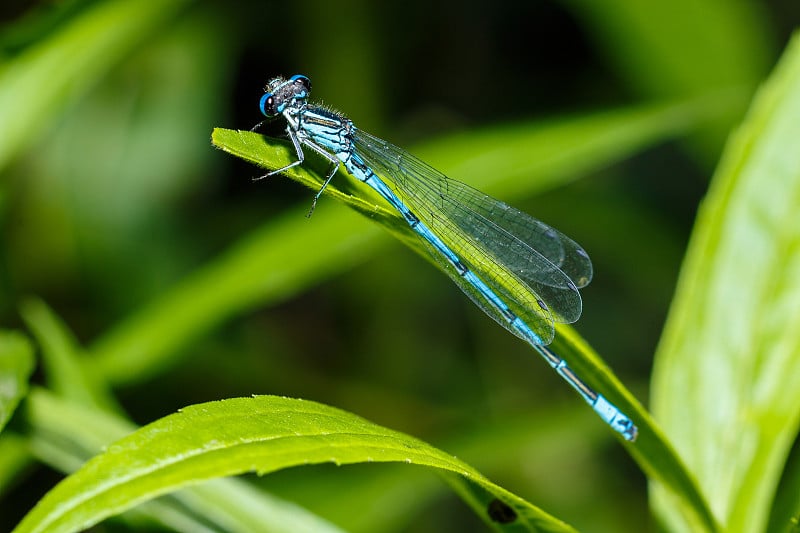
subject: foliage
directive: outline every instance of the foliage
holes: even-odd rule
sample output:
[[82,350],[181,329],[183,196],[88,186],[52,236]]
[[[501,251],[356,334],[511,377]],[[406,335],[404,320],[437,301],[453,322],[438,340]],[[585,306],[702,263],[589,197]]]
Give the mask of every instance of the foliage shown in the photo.
[[[77,531],[102,522],[108,531],[167,529],[185,531],[380,531],[415,530],[640,531],[650,515],[668,531],[791,531],[800,515],[798,337],[794,332],[800,313],[797,206],[800,180],[800,36],[789,41],[790,15],[751,3],[678,1],[657,5],[635,1],[519,3],[490,12],[479,2],[438,7],[416,2],[340,5],[316,1],[285,4],[110,0],[29,6],[0,29],[0,173],[0,317],[0,531]],[[266,136],[242,130],[255,124],[260,85],[273,74],[310,74],[315,97],[344,111],[361,127],[404,147],[448,174],[547,220],[586,246],[597,268],[579,324],[560,328],[553,346],[591,384],[633,416],[642,433],[634,445],[619,440],[524,346],[472,307],[444,277],[394,243],[419,246],[403,220],[340,171],[309,220],[305,216],[325,163],[314,156],[285,174],[307,187],[292,189],[281,175],[253,184],[260,168],[279,168],[295,157],[291,145],[268,123]],[[36,474],[46,467],[66,474],[60,483]],[[639,403],[650,394],[652,415]]]

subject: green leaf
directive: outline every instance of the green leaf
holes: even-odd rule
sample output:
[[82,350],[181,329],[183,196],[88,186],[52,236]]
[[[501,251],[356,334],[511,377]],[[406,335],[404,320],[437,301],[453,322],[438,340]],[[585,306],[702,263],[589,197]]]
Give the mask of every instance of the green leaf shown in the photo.
[[[533,138],[538,132],[507,128],[503,130],[466,135],[456,141],[451,141],[459,146],[461,150],[448,146],[444,153],[457,153],[456,160],[467,159],[470,169],[476,169],[485,180],[493,179],[509,188],[517,187],[524,182],[517,173],[525,174],[533,170],[531,161],[549,164],[549,176],[559,176],[558,165],[586,159],[588,154],[579,152],[592,150],[595,160],[608,157],[608,151],[619,150],[619,144],[626,145],[646,131],[652,136],[658,129],[642,114],[636,122],[637,135],[623,129],[590,146],[573,146],[572,151],[565,148],[575,131],[564,125],[550,129],[548,140]],[[639,424],[643,436],[636,445],[624,444],[647,472],[664,483],[696,513],[699,521],[711,529],[715,527],[713,518],[698,490],[696,485],[667,441],[643,408],[613,375],[600,359],[570,327],[558,327],[562,335],[555,343],[555,349],[587,382],[605,395]],[[233,132],[215,129],[214,142],[228,151],[267,168],[279,168],[294,160],[295,156],[288,143],[268,143],[249,132]],[[333,181],[330,194],[366,214],[360,199],[352,197],[352,184],[346,180]],[[320,178],[312,174],[306,168],[294,167],[287,173],[291,177],[315,190],[319,188]],[[399,215],[387,212],[381,216],[397,218],[391,229],[396,233],[404,232],[407,242],[415,242],[413,233]],[[545,157],[548,143],[561,143],[564,159],[555,156]],[[677,112],[686,113],[691,106],[658,107],[660,113]],[[498,146],[494,149],[481,150],[482,146]],[[485,181],[482,186],[490,186],[493,182]],[[536,150],[543,150],[538,158]],[[496,167],[497,173],[488,172]],[[335,188],[343,185],[345,190]]]
[[133,0],[115,0],[106,2],[94,3],[82,14],[73,18],[54,34],[25,50],[18,56],[2,65],[0,72],[0,114],[3,118],[3,128],[15,134],[4,136],[4,142],[0,144],[0,168],[4,167],[47,123],[77,95],[84,91],[173,16],[188,1],[184,0],[156,0],[145,2]]
[[579,115],[557,117],[541,122],[514,123],[452,135],[415,148],[410,152],[452,177],[505,200],[528,197],[565,184],[612,165],[650,147],[690,133],[724,114],[732,101],[717,94],[583,113]]
[[[339,531],[334,526],[294,504],[282,500],[257,489],[242,480],[232,479],[220,479],[185,489],[138,506],[134,510],[139,517],[158,522],[173,529],[187,531],[207,530],[212,523],[219,530],[247,533],[285,531]],[[121,417],[96,408],[57,397],[42,389],[34,389],[31,393],[26,411],[31,428],[30,445],[26,444],[40,461],[66,474],[77,469],[109,444],[136,430],[136,426]]]
[[586,2],[578,0],[563,0],[594,36],[594,45],[606,54],[634,90],[648,98],[679,98],[716,93],[718,98],[725,98],[728,104],[713,122],[704,127],[706,155],[717,156],[718,150],[734,123],[740,119],[752,90],[767,72],[772,61],[774,42],[771,25],[762,6],[752,2],[732,2],[725,0],[650,2],[638,0],[613,0],[602,2]]
[[[387,242],[374,225],[365,224],[350,211],[334,209],[329,202],[321,204],[310,222],[304,216],[310,206],[310,202],[269,223],[245,237],[219,257],[114,327],[91,346],[92,364],[113,384],[139,381],[174,363],[184,346],[228,318],[257,307],[277,303],[347,269],[377,253]],[[502,192],[505,200],[532,195],[629,156],[644,147],[685,132],[719,111],[703,100],[679,104],[645,106],[599,113],[548,124],[529,124],[463,134],[429,144],[415,151],[450,174],[494,193]],[[295,155],[286,141],[265,140],[260,134],[217,129],[212,136],[216,146],[256,164],[276,169],[294,160]],[[419,241],[409,233],[406,223],[371,198],[369,189],[340,175],[326,188],[326,197],[333,196],[383,225],[414,248]],[[309,155],[309,165],[292,168],[287,174],[317,191],[325,164]]]
[[28,393],[28,380],[34,368],[33,348],[27,338],[20,333],[7,331],[0,331],[0,432],[11,417],[21,399]]
[[800,494],[800,448],[794,446],[784,468],[781,481],[776,491],[775,500],[771,510],[770,521],[766,531],[779,531],[784,532],[791,531],[795,533],[800,530]]
[[[788,454],[800,427],[800,337],[796,333],[800,318],[800,225],[797,217],[800,200],[800,38],[797,34],[767,83],[761,88],[743,125],[730,140],[696,224],[674,302],[656,360],[652,398],[653,410],[699,483],[721,525],[729,531],[761,531],[766,526],[770,507]],[[685,508],[669,498],[657,484],[653,502],[668,530],[696,529],[695,522],[684,523]]]
[[[33,371],[35,363],[32,344],[24,335],[11,331],[0,331],[0,432],[5,427],[19,403],[28,393],[28,381]],[[0,437],[0,494],[4,493],[14,478],[31,463],[26,440],[10,432],[5,432]]]
[[[289,141],[270,139],[251,131],[238,131],[215,128],[212,134],[212,143],[217,147],[231,154],[267,169],[285,167],[296,160],[297,156]],[[390,210],[357,196],[357,185],[347,178],[347,174],[340,173],[340,178],[330,184],[325,193],[343,202],[365,216],[380,216],[386,225],[391,218],[396,218]],[[299,165],[289,169],[285,175],[314,190],[319,190],[323,182],[317,169],[304,165]],[[368,193],[369,189],[363,191]]]
[[28,299],[21,304],[21,314],[41,347],[44,370],[51,388],[59,394],[77,401],[109,409],[117,408],[116,403],[109,391],[81,360],[82,349],[70,331],[43,301],[36,299]]
[[35,461],[30,453],[28,439],[9,431],[5,431],[0,437],[0,496],[5,496],[15,485],[16,478],[31,467]]
[[307,206],[274,219],[242,239],[216,260],[207,264],[117,325],[92,345],[89,363],[111,383],[125,383],[139,381],[159,372],[187,353],[181,351],[188,343],[217,326],[225,319],[261,306],[277,303],[328,277],[348,269],[379,249],[378,228],[358,223],[358,217],[347,209],[329,210],[315,214],[316,225],[306,219]]
[[188,485],[214,478],[254,471],[261,475],[292,466],[325,463],[344,464],[382,462],[400,462],[459,475],[472,486],[472,497],[482,501],[481,511],[500,506],[504,517],[515,515],[515,520],[507,523],[493,522],[484,511],[480,516],[498,529],[510,528],[543,531],[572,531],[567,525],[491,482],[463,462],[418,440],[373,424],[352,414],[313,402],[269,396],[225,400],[195,405],[157,421],[116,442],[50,491],[15,529],[16,533],[43,531],[57,532],[83,529],[150,499]]
[[672,98],[704,93],[713,88],[721,89],[755,84],[765,73],[769,65],[772,40],[766,12],[755,4],[720,0],[709,0],[701,4],[690,0],[678,0],[655,3],[636,0],[612,0],[601,3],[566,0],[566,4],[585,20],[598,37],[596,41],[618,64],[622,73],[637,87],[650,97]]
[[639,430],[639,437],[634,444],[622,441],[628,451],[647,474],[650,479],[659,481],[691,516],[694,521],[706,530],[712,531],[718,529],[715,520],[695,481],[661,429],[650,415],[634,397],[624,387],[587,343],[569,326],[559,324],[558,333],[553,343],[554,350],[570,363],[571,367],[591,386],[600,391],[635,422]]

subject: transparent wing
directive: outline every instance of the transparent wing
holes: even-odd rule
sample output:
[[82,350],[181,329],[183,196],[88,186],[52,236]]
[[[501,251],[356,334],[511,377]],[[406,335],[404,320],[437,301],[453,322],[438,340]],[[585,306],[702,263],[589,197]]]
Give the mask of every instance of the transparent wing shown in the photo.
[[[588,284],[592,276],[592,266],[587,254],[579,245],[558,231],[510,206],[446,176],[398,147],[357,129],[354,140],[356,151],[410,209],[452,246],[458,247],[473,270],[496,289],[499,284],[503,290],[510,282],[518,289],[502,297],[527,300],[518,304],[535,308],[529,311],[552,321],[575,322],[580,315],[582,306],[578,288]],[[458,245],[458,239],[466,241],[466,245]]]

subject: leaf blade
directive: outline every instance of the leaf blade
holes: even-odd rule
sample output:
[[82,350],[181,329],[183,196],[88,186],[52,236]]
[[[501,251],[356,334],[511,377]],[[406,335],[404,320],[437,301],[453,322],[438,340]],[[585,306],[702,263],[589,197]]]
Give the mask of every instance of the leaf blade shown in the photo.
[[[792,362],[792,354],[800,353],[800,345],[791,330],[800,318],[800,232],[794,216],[800,196],[800,127],[800,37],[795,36],[776,70],[760,91],[742,128],[732,137],[698,218],[682,273],[677,295],[657,355],[652,398],[654,410],[703,489],[718,519],[733,531],[761,530],[768,520],[769,506],[786,456],[800,424],[800,373]],[[674,529],[680,526],[680,512],[657,489],[653,504]],[[693,416],[684,416],[689,408]]]
[[[172,362],[181,347],[225,319],[249,309],[278,302],[348,268],[380,250],[388,241],[379,231],[343,210],[317,211],[315,218],[325,216],[325,224],[311,224],[303,217],[310,205],[305,205],[247,235],[216,259],[111,329],[91,346],[91,361],[111,383],[128,383],[146,378]],[[690,130],[717,112],[704,100],[674,104],[654,104],[603,112],[552,124],[523,125],[506,131],[502,128],[444,139],[414,151],[430,161],[440,161],[442,169],[491,193],[503,190],[505,200],[532,194],[577,178],[580,174],[608,165],[644,147]],[[263,167],[279,168],[294,160],[294,153],[286,141],[265,140],[261,135],[216,128],[212,141],[217,147]],[[418,241],[398,216],[361,197],[368,188],[360,187],[356,197],[350,183],[337,177],[325,190],[366,216],[376,220],[411,247],[418,246]],[[321,183],[319,175],[305,166],[292,168],[287,174],[316,191]],[[294,258],[290,266],[284,258]]]
[[71,531],[88,526],[151,498],[190,484],[217,477],[253,471],[263,474],[292,466],[330,462],[341,464],[368,462],[396,462],[414,464],[457,474],[484,491],[511,506],[519,517],[513,526],[548,531],[572,531],[567,525],[491,482],[461,461],[418,440],[373,424],[352,414],[313,402],[270,396],[239,398],[195,405],[153,423],[118,441],[51,490],[15,529],[16,533],[39,531]]
[[[305,509],[260,490],[242,480],[234,479],[217,479],[146,503],[134,509],[137,516],[143,516],[177,530],[222,530],[236,532],[313,531],[338,532],[338,528]],[[95,406],[56,396],[45,390],[36,388],[30,394],[26,411],[27,420],[32,430],[25,445],[25,451],[43,463],[66,474],[73,472],[108,445],[136,430],[136,426],[117,414],[101,411]]]
[[28,389],[28,380],[34,368],[33,347],[27,338],[18,332],[8,331],[0,331],[0,432],[2,430],[12,415],[20,401],[26,396]]
[[83,91],[134,48],[139,43],[163,24],[185,4],[187,0],[162,0],[144,3],[127,0],[118,0],[94,5],[48,38],[36,44],[6,64],[0,73],[0,116],[4,116],[4,126],[17,133],[7,137],[7,142],[0,144],[0,168],[4,167],[62,107],[69,103],[69,97]]

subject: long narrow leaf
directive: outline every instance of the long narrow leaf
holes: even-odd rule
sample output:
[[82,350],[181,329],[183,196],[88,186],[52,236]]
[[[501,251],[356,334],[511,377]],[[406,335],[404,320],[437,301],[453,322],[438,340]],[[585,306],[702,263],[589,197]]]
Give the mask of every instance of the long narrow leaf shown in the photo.
[[82,347],[80,347],[71,332],[43,301],[36,299],[28,299],[21,304],[21,314],[41,347],[43,365],[45,374],[52,389],[65,397],[88,404],[111,410],[118,408],[110,393],[90,370],[87,366],[81,364]]
[[[172,363],[182,347],[226,319],[254,307],[273,304],[365,260],[387,242],[378,230],[344,210],[318,209],[311,222],[304,217],[308,203],[243,238],[226,253],[120,323],[93,344],[91,364],[113,383],[136,382]],[[628,156],[649,145],[687,131],[714,116],[714,107],[699,101],[677,104],[644,106],[601,113],[550,125],[531,125],[466,134],[437,142],[415,151],[448,172],[491,193],[504,190],[504,201],[541,191]],[[295,158],[288,142],[266,142],[260,134],[217,129],[212,140],[218,147],[257,164],[277,169]],[[357,197],[348,181],[336,179],[325,191],[379,222],[400,237],[409,236],[405,223],[378,203],[364,200],[365,187],[359,187]],[[320,178],[312,166],[294,168],[288,174],[316,190]],[[405,241],[413,246],[415,239]]]
[[138,2],[134,0],[113,0],[94,4],[47,39],[31,46],[20,55],[5,63],[0,71],[0,114],[5,129],[15,134],[4,136],[4,142],[0,144],[0,169],[33,137],[43,125],[82,91],[88,87],[168,20],[188,0],[155,0],[147,2]]
[[625,444],[628,451],[647,474],[651,480],[658,480],[698,526],[705,530],[714,531],[718,526],[696,482],[687,470],[682,461],[658,424],[634,397],[621,384],[587,343],[570,326],[560,325],[559,332],[553,344],[556,351],[571,362],[574,369],[592,385],[609,397],[611,401],[631,417],[638,426],[640,435],[635,445]]
[[[638,445],[625,444],[645,470],[662,481],[691,509],[698,521],[710,529],[715,529],[714,520],[693,480],[682,466],[680,460],[646,412],[624,388],[597,356],[569,327],[560,329],[566,333],[572,342],[556,344],[556,348],[574,367],[587,382],[610,397],[644,429],[643,437]],[[279,168],[293,160],[294,155],[286,144],[280,143],[274,146],[248,132],[232,132],[225,130],[216,130],[214,138],[216,143],[228,151],[267,168]],[[521,145],[525,143],[520,132],[516,132],[496,144],[509,148],[507,152],[490,150],[486,156],[482,155],[478,147],[493,135],[497,137],[500,133],[484,133],[464,144],[468,147],[464,155],[470,168],[485,169],[479,175],[487,181],[493,174],[487,170],[496,167],[500,176],[515,175],[519,170],[503,158],[523,151]],[[377,204],[373,209],[364,208],[364,201],[350,194],[353,185],[345,180],[338,180],[330,193],[363,214],[381,213],[382,219],[390,218],[392,232],[403,237],[412,245],[417,241],[405,222],[396,214],[388,213]],[[319,188],[320,178],[294,166],[288,175],[311,188]],[[688,110],[685,106],[657,107],[659,113],[684,113]],[[646,127],[649,132],[652,125],[645,120],[637,122],[639,128]],[[518,186],[520,180],[511,179],[506,185],[512,188]],[[618,138],[604,146],[608,148],[617,146]],[[562,142],[568,138],[569,129],[554,136],[564,135]],[[525,162],[530,161],[530,150],[526,152]],[[602,146],[595,146],[592,150],[603,151]],[[345,190],[336,188],[341,183]]]
[[21,399],[27,394],[28,386],[28,380],[34,368],[33,349],[29,341],[22,335],[16,332],[0,331],[0,432],[13,413]]
[[712,162],[730,129],[741,117],[752,91],[768,70],[774,46],[770,24],[762,5],[752,2],[732,2],[723,0],[652,2],[637,0],[614,0],[603,2],[586,2],[578,0],[562,0],[586,25],[597,47],[604,52],[633,89],[647,97],[676,98],[709,93],[727,94],[730,99],[721,114],[703,130],[707,157]]

